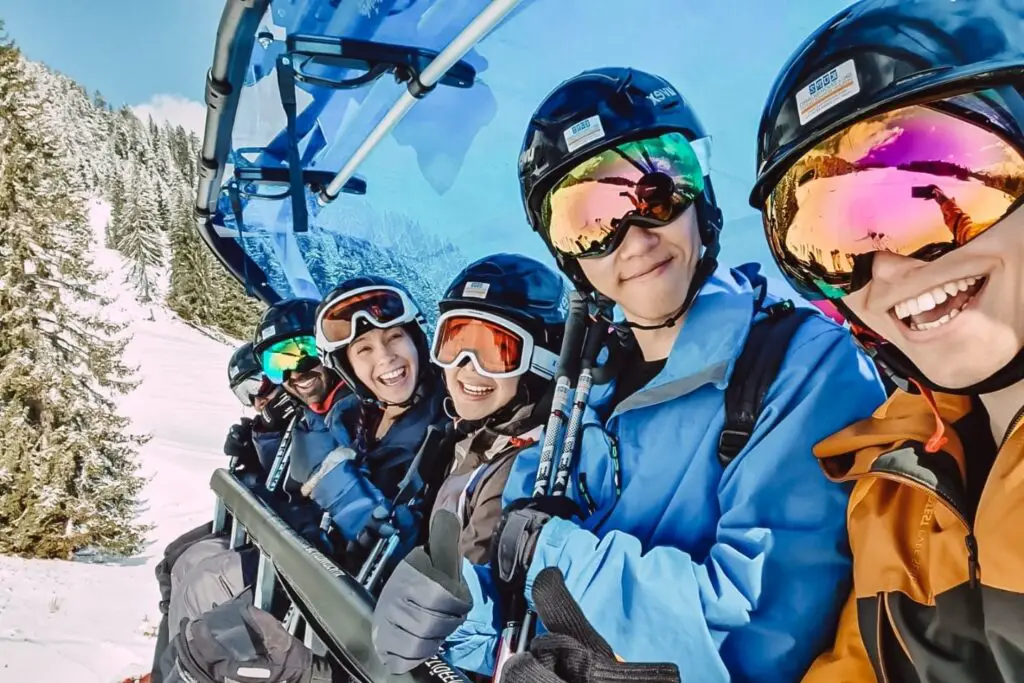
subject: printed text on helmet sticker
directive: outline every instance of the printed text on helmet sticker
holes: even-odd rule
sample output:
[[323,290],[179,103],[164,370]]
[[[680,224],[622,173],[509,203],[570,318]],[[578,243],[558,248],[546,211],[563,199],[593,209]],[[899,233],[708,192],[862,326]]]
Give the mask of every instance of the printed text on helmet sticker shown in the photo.
[[854,62],[852,58],[819,76],[796,94],[796,102],[800,124],[805,125],[816,117],[859,93],[860,87]]
[[576,123],[563,131],[563,135],[565,140],[568,151],[572,152],[581,147],[591,142],[605,137],[605,132],[599,115],[595,115]]

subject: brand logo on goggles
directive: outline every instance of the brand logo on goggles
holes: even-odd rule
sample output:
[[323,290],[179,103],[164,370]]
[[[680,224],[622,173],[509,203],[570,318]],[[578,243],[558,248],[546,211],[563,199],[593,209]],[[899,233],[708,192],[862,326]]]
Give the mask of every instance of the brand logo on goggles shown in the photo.
[[646,97],[652,104],[657,105],[672,97],[678,97],[678,93],[671,87],[662,87],[646,95]]

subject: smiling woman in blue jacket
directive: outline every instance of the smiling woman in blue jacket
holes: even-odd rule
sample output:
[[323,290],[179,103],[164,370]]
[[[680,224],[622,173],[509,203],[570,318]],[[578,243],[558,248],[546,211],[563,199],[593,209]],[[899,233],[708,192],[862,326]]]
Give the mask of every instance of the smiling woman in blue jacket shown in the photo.
[[[796,315],[800,324],[783,343],[785,354],[748,435],[724,434],[726,387],[751,381],[737,365],[747,341],[767,317],[797,314],[770,294],[756,266],[737,269],[716,266],[721,218],[710,183],[707,134],[689,106],[666,80],[636,70],[609,68],[586,72],[560,85],[541,105],[531,121],[520,157],[520,178],[529,218],[562,269],[582,292],[612,300],[622,312],[633,348],[611,384],[593,394],[591,404],[615,444],[615,459],[583,452],[574,468],[572,489],[586,519],[552,517],[541,502],[524,509],[510,507],[494,541],[505,560],[500,571],[463,572],[474,606],[452,631],[445,647],[457,666],[491,672],[502,618],[492,578],[530,597],[535,576],[545,567],[557,567],[588,618],[622,658],[630,661],[673,662],[693,681],[797,681],[830,639],[851,579],[845,525],[848,490],[822,478],[811,447],[822,438],[870,414],[885,398],[876,370],[843,329],[815,312]],[[537,463],[519,457],[504,495],[508,503],[527,495]]]

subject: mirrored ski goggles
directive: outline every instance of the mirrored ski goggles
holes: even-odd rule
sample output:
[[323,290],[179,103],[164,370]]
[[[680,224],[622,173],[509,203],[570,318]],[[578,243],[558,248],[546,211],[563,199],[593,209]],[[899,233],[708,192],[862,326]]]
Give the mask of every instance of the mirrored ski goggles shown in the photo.
[[582,162],[566,174],[546,195],[540,208],[541,233],[552,247],[569,258],[588,258],[606,256],[618,247],[630,226],[653,228],[665,226],[685,212],[704,191],[704,177],[709,171],[710,141],[707,137],[690,143],[681,133],[667,133],[659,136],[620,144]]
[[350,344],[359,333],[357,322],[361,319],[375,327],[383,329],[412,322],[416,318],[418,310],[405,293],[399,289],[387,286],[376,286],[353,290],[329,302],[322,308],[317,320],[317,336],[320,350],[325,354],[333,352]]
[[931,261],[979,236],[1018,206],[1024,193],[1024,157],[1005,132],[1019,129],[999,91],[987,90],[920,105],[908,106],[862,120],[819,143],[790,168],[768,196],[763,212],[766,235],[774,257],[791,282],[810,298],[839,298],[863,287],[871,278],[873,253],[882,251]]
[[256,398],[268,395],[273,391],[275,385],[271,382],[262,374],[256,374],[245,379],[232,387],[233,393],[243,406],[252,407]]
[[431,361],[443,368],[455,368],[468,359],[480,375],[498,379],[520,376],[530,371],[547,378],[553,377],[557,363],[557,356],[544,348],[535,345],[533,336],[520,326],[509,320],[486,312],[466,309],[457,309],[446,312],[439,318],[431,350]]
[[280,341],[272,345],[261,353],[261,363],[265,376],[274,384],[283,384],[288,372],[308,372],[316,367],[321,363],[318,357],[315,337],[310,336],[300,336]]

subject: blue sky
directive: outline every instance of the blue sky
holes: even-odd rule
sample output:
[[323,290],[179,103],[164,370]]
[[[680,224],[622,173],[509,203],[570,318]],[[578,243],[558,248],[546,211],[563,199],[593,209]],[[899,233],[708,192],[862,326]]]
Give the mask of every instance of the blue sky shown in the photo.
[[156,102],[166,114],[201,121],[201,111],[185,103],[181,98],[197,102],[202,100],[206,72],[211,62],[214,39],[223,5],[219,0],[0,0],[0,16],[5,22],[7,31],[30,59],[41,61],[73,78],[90,90],[99,90],[114,105],[139,105]]

